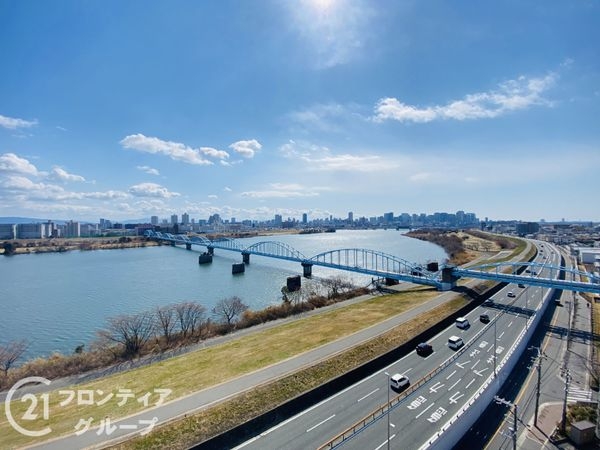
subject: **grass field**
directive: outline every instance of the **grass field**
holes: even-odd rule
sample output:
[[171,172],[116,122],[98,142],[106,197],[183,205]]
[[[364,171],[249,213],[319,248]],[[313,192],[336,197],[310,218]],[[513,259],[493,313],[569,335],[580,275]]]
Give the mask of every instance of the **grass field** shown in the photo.
[[[230,341],[220,345],[200,350],[144,367],[103,378],[88,384],[77,386],[78,390],[102,392],[104,397],[110,393],[117,395],[120,389],[129,389],[138,397],[157,388],[171,389],[172,393],[167,400],[171,400],[233,378],[250,371],[264,367],[348,335],[410,309],[439,294],[425,287],[392,295],[378,297],[352,305],[302,319]],[[53,429],[52,437],[71,432],[80,418],[109,416],[111,420],[126,416],[143,409],[143,405],[136,401],[129,401],[122,406],[116,407],[117,398],[99,406],[78,407],[74,401],[65,406],[58,406],[66,397],[53,390],[49,395],[50,420],[36,420],[29,423],[28,429],[41,429],[49,425]],[[14,431],[4,418],[4,409],[1,414],[0,433],[4,445],[10,447],[23,445],[35,441]],[[30,403],[14,402],[11,407],[14,417],[21,417]]]
[[[456,298],[424,313],[411,321],[398,326],[383,335],[308,368],[263,386],[254,389],[209,409],[161,427],[146,437],[138,437],[113,447],[120,450],[160,449],[168,447],[170,449],[184,449],[230,429],[237,425],[263,413],[296,396],[395,348],[413,337],[424,329],[434,325],[466,304],[466,299]],[[382,303],[387,303],[392,298],[384,298]]]

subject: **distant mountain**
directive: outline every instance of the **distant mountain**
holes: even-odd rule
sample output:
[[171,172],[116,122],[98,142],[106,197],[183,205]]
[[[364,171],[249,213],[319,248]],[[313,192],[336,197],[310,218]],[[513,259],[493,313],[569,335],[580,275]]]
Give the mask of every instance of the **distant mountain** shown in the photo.
[[[10,224],[33,223],[46,222],[50,219],[29,218],[23,217],[0,217],[0,224]],[[63,223],[67,221],[62,220],[52,220],[52,222],[57,223]]]
[[[59,224],[64,224],[70,220],[42,219],[37,218],[17,217],[0,217],[0,224],[10,224],[33,223],[46,222],[50,220],[54,223]],[[116,220],[112,220],[111,223],[132,224],[137,224],[150,223],[150,220],[146,218],[142,219],[131,219],[120,221]],[[78,221],[81,223],[97,223],[99,222],[82,221]]]

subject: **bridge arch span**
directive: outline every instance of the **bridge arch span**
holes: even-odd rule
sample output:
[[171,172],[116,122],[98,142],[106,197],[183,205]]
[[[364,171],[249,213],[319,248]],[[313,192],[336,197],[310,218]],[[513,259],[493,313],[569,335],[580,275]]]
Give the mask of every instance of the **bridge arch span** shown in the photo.
[[244,246],[241,246],[237,240],[230,238],[222,237],[216,239],[210,240],[206,240],[211,243],[209,245],[216,248],[235,250],[242,251]]
[[421,276],[425,276],[427,272],[422,266],[383,252],[373,250],[357,248],[344,248],[323,252],[312,257],[306,262],[321,265],[327,265],[332,267],[345,268],[363,269],[371,271],[386,273],[405,274]]
[[242,250],[245,252],[252,254],[274,257],[281,259],[287,259],[297,261],[302,261],[307,258],[299,251],[285,243],[274,241],[262,241],[251,245]]

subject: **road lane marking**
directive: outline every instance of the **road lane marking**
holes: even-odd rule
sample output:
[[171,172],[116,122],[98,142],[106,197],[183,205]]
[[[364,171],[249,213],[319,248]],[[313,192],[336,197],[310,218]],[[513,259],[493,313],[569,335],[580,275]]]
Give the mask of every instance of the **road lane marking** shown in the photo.
[[365,399],[371,395],[379,390],[379,388],[377,388],[362,397],[357,400],[357,402],[359,402]]
[[489,368],[490,367],[486,368],[485,368],[478,371],[474,371],[475,374],[481,377],[483,372],[487,371]]
[[451,391],[461,380],[462,379],[458,379],[448,390],[449,391]]
[[390,426],[394,428],[395,428],[395,424],[394,424],[390,422]]
[[408,369],[401,374],[401,375],[405,375],[413,369],[411,368]]
[[473,384],[475,381],[475,379],[472,380],[472,381],[467,384],[466,388],[468,389],[472,383]]
[[430,393],[437,393],[437,390],[444,386],[444,384],[439,383],[441,382],[437,382],[432,386],[430,388]]
[[502,337],[505,333],[505,331],[503,331],[498,337],[498,341],[501,337],[502,339]]
[[450,379],[457,371],[458,370],[454,370],[447,378],[446,376],[446,380]]
[[430,405],[426,407],[423,411],[416,416],[415,415],[415,419],[417,419],[429,409],[434,406],[434,403],[431,403]]
[[[384,442],[374,449],[375,450],[379,450],[388,443],[388,442],[387,438]],[[394,435],[390,436],[389,441],[391,441],[396,435],[397,434],[392,434]]]
[[507,328],[512,326],[513,322],[512,320],[507,326]]
[[464,366],[469,363],[470,363],[470,360],[462,363],[455,363],[456,365],[457,366],[461,368],[462,369],[464,369]]
[[479,363],[481,360],[480,358],[479,360],[477,360],[473,366],[471,368],[472,370],[475,369],[475,368]]
[[458,400],[464,396],[464,394],[460,394],[460,391],[451,396],[449,400],[450,404],[456,403],[454,404],[456,404]]
[[326,419],[325,419],[312,427],[306,430],[307,433],[313,430],[331,419],[335,417],[335,414],[332,415]]

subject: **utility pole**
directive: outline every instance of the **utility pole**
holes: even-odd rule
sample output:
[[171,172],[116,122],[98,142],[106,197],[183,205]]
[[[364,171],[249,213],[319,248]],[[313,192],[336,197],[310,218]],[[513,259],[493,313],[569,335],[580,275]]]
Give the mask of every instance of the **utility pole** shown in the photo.
[[390,375],[387,371],[383,373],[387,376],[387,387],[386,385],[387,393],[387,402],[388,400],[387,407],[387,449],[389,450],[390,448]]
[[517,404],[496,396],[494,398],[497,404],[502,404],[509,407],[512,407],[513,419],[512,437],[513,445],[513,450],[517,450],[518,420],[518,408]]
[[566,430],[566,420],[567,398],[568,394],[569,384],[571,380],[569,371],[567,368],[565,371],[565,383],[564,396],[562,414],[561,426],[561,430],[564,434]]
[[534,425],[537,426],[538,415],[539,409],[539,403],[541,391],[541,377],[542,359],[546,356],[543,356],[541,352],[539,347],[530,347],[533,349],[537,350],[537,362],[536,366],[537,374],[536,400],[535,404],[534,421]]

